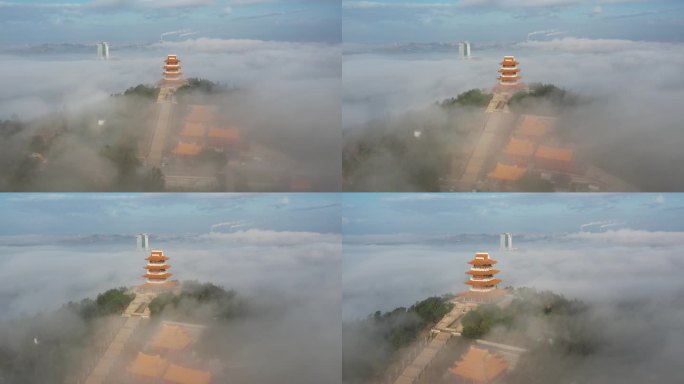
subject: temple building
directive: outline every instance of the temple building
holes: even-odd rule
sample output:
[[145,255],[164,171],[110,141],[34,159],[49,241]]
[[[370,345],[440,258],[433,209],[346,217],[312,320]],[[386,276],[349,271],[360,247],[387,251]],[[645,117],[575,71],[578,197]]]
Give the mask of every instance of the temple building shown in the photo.
[[511,87],[515,87],[519,85],[519,80],[522,78],[519,75],[520,70],[518,67],[518,63],[514,56],[504,56],[503,60],[500,64],[500,69],[497,71],[501,74],[498,78],[499,82],[499,85],[504,86]]
[[172,151],[173,154],[183,157],[190,158],[194,157],[198,155],[202,152],[202,146],[198,144],[194,143],[187,143],[181,140],[177,144],[175,148]]
[[556,147],[545,145],[540,145],[537,149],[534,158],[536,168],[560,172],[566,172],[571,173],[577,171],[574,162],[574,153],[572,149]]
[[503,152],[508,161],[513,163],[520,164],[526,166],[531,157],[534,155],[536,147],[535,143],[528,139],[524,138],[518,139],[514,137],[511,137]]
[[555,126],[557,119],[553,117],[523,114],[518,120],[516,127],[512,135],[519,138],[525,138],[537,143],[539,143],[544,140]]
[[161,250],[152,250],[150,254],[146,259],[147,263],[144,267],[148,272],[143,276],[147,281],[140,287],[144,289],[153,289],[151,290],[175,288],[179,285],[177,280],[168,280],[173,275],[167,270],[172,266],[167,263],[169,257],[165,256]]
[[183,75],[181,68],[180,61],[176,55],[168,55],[164,61],[165,65],[163,67],[164,71],[161,83],[164,85],[178,86],[186,84],[186,80],[182,77]]
[[498,162],[495,169],[487,174],[488,178],[499,181],[516,181],[520,179],[524,176],[528,168],[514,165],[510,165]]
[[209,384],[212,380],[212,376],[211,372],[184,367],[170,362],[166,359],[158,355],[151,355],[139,352],[135,360],[126,368],[129,378],[133,379],[137,383],[174,384]]
[[469,350],[448,370],[460,383],[485,384],[499,383],[509,368],[509,363],[498,355],[490,352],[486,349],[470,346]]
[[500,271],[492,267],[498,261],[489,258],[489,254],[485,252],[478,252],[473,259],[467,262],[472,266],[466,273],[471,277],[464,283],[470,286],[468,291],[459,293],[457,296],[463,301],[483,303],[495,301],[506,294],[506,290],[497,288],[502,279],[494,277]]

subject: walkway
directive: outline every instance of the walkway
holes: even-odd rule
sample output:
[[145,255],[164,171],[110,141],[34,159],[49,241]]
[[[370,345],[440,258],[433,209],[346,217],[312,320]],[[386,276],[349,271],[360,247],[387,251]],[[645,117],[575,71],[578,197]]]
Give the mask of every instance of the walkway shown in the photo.
[[507,100],[512,96],[508,93],[494,93],[492,99],[486,109],[486,113],[489,114],[484,123],[482,131],[475,147],[469,159],[459,183],[460,189],[465,190],[470,190],[474,189],[476,185],[486,161],[490,157],[492,144],[496,138],[501,136],[506,124],[502,124],[505,114],[508,114]]
[[119,357],[129,339],[143,318],[149,318],[149,310],[148,305],[157,295],[153,293],[136,292],[136,295],[134,299],[123,312],[122,316],[127,318],[123,325],[111,342],[97,363],[84,382],[86,384],[99,384],[104,383],[109,374],[112,367]]

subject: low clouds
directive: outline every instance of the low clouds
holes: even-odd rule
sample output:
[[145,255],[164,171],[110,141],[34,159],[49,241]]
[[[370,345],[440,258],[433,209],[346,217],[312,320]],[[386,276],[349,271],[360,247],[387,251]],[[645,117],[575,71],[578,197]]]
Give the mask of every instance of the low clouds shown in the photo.
[[[486,47],[473,44],[474,60],[458,60],[456,48],[447,49],[443,46],[425,46],[423,51],[408,46],[383,46],[370,52],[346,54],[344,58],[343,101],[343,127],[351,130],[374,120],[406,119],[407,112],[421,111],[423,121],[442,121],[443,115],[430,105],[473,88],[489,88],[494,85],[499,61],[503,55],[514,54],[519,61],[523,80],[529,83],[552,83],[584,97],[587,102],[564,112],[561,130],[585,158],[645,191],[676,191],[684,189],[684,170],[674,169],[668,164],[684,161],[680,148],[684,145],[684,137],[681,133],[681,123],[676,100],[684,99],[684,81],[678,74],[684,58],[684,44],[610,39],[592,39],[567,37],[548,41],[531,41]],[[392,170],[380,168],[377,172],[382,175]]]

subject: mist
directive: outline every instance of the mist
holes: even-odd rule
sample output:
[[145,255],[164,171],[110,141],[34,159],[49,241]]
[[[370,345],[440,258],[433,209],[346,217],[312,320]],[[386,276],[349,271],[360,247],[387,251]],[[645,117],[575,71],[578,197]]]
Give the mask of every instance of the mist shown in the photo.
[[[439,296],[466,290],[468,261],[475,252],[485,251],[498,261],[502,286],[529,287],[540,291],[549,290],[570,299],[579,299],[590,305],[585,318],[592,334],[596,336],[596,350],[585,358],[573,360],[566,356],[534,356],[531,364],[547,364],[557,370],[559,360],[572,369],[556,372],[560,382],[644,382],[656,380],[677,381],[679,377],[677,357],[684,352],[681,341],[684,319],[681,303],[684,284],[679,277],[684,268],[680,255],[684,247],[684,235],[680,232],[656,232],[626,229],[594,233],[582,232],[540,237],[514,233],[516,250],[508,252],[498,251],[495,236],[487,243],[470,241],[449,244],[425,241],[408,241],[397,244],[351,236],[344,247],[343,284],[343,319],[348,322],[365,317],[377,310],[389,311],[397,307],[406,307],[430,296]],[[545,330],[551,338],[568,336],[554,335],[551,323],[538,325],[525,332]],[[495,329],[491,332],[500,338],[520,330]]]
[[343,61],[343,127],[345,131],[371,130],[375,120],[391,128],[404,119],[407,112],[423,114],[426,119],[442,117],[430,105],[472,89],[488,89],[495,85],[499,60],[504,55],[515,55],[520,63],[521,73],[524,82],[554,84],[582,97],[585,102],[559,112],[561,135],[573,143],[581,157],[624,179],[643,191],[676,191],[682,188],[683,174],[667,165],[683,160],[680,149],[684,142],[684,137],[678,133],[681,117],[675,101],[684,97],[684,82],[675,75],[684,59],[681,44],[623,40],[567,38],[548,41],[533,41],[482,47],[473,42],[473,60],[458,60],[456,47],[449,51],[443,47],[412,50],[404,46],[361,49],[346,46]]
[[[235,318],[207,328],[207,338],[201,342],[228,369],[227,374],[237,383],[291,381],[305,383],[335,382],[339,377],[341,360],[340,343],[340,286],[339,269],[341,254],[339,235],[308,232],[283,232],[253,229],[228,233],[214,233],[151,238],[153,249],[162,249],[171,259],[173,278],[183,281],[209,282],[236,292],[238,303],[244,306],[243,313]],[[41,330],[40,341],[48,344],[53,335],[82,334],[86,326],[79,320],[68,320],[69,312],[53,312],[69,301],[78,301],[118,286],[132,286],[142,283],[146,252],[135,250],[135,237],[129,236],[107,241],[93,241],[93,237],[53,236],[40,242],[36,236],[19,237],[13,236],[4,239],[0,251],[0,304],[4,308],[0,320],[0,337],[9,347],[32,341],[37,328]],[[204,319],[207,324],[215,323],[210,306],[185,301],[195,319]],[[13,323],[20,318],[31,319],[32,328],[25,329]]]
[[[91,54],[79,52],[36,53],[28,49],[7,51],[0,55],[5,70],[0,78],[6,86],[0,92],[0,120],[18,121],[21,125],[20,132],[14,132],[12,124],[5,127],[3,169],[12,169],[37,149],[27,150],[34,136],[58,127],[77,128],[63,147],[59,157],[54,153],[44,153],[49,168],[28,186],[18,183],[9,176],[0,185],[3,190],[50,190],[54,191],[145,190],[140,181],[128,186],[116,179],[116,167],[100,156],[104,146],[129,145],[142,138],[156,118],[153,100],[113,100],[110,96],[140,84],[155,85],[161,78],[163,59],[169,51],[180,56],[185,77],[206,79],[224,85],[230,91],[213,97],[188,99],[217,105],[220,119],[239,129],[241,137],[250,143],[268,148],[273,158],[261,165],[245,170],[248,176],[265,173],[306,180],[313,191],[333,191],[338,189],[340,174],[340,48],[338,44],[277,42],[254,40],[229,40],[200,38],[186,41],[111,47],[112,60],[96,61],[94,45]],[[91,172],[103,174],[101,181],[94,181],[86,171],[72,167],[73,163],[92,163]],[[66,186],[48,179],[74,178]],[[124,143],[111,139],[112,134],[125,134]],[[214,174],[206,166],[197,165],[199,173]],[[97,127],[95,122],[107,116],[106,128]],[[82,133],[82,126],[95,126],[89,136]],[[55,163],[66,164],[61,172],[50,168]],[[219,190],[236,190],[236,186],[230,183]],[[57,143],[65,141],[65,137],[56,137]]]

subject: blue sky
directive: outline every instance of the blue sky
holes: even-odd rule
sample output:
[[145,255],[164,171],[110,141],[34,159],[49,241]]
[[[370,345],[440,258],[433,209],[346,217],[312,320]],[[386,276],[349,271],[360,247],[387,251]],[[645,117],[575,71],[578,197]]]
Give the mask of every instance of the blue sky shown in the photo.
[[339,233],[340,221],[339,214],[340,204],[338,194],[170,194],[121,194],[115,193],[77,194],[0,194],[0,236],[25,235],[65,235],[128,234],[146,232],[157,234],[188,234],[207,233],[213,230],[226,232],[253,229],[302,232]]
[[343,0],[343,38],[345,42],[377,43],[406,42],[450,42],[464,40],[479,42],[525,41],[529,33],[538,32],[532,38],[561,38],[567,36],[587,38],[620,39],[658,41],[682,41],[684,37],[684,3],[678,0],[651,0],[647,1],[631,0],[375,0],[369,1]]
[[504,232],[539,234],[561,234],[603,229],[629,229],[649,231],[684,231],[684,221],[681,216],[684,209],[684,194],[462,194],[387,194],[363,193],[361,194],[343,194],[343,235],[408,234],[431,236],[466,234],[493,234]]
[[167,35],[167,39],[188,38],[257,39],[261,40],[338,42],[340,38],[340,4],[338,0],[42,0],[0,0],[0,44],[9,45],[70,42],[75,43],[91,43],[97,41],[124,42],[149,42],[158,41],[162,33],[185,30],[186,35]]

